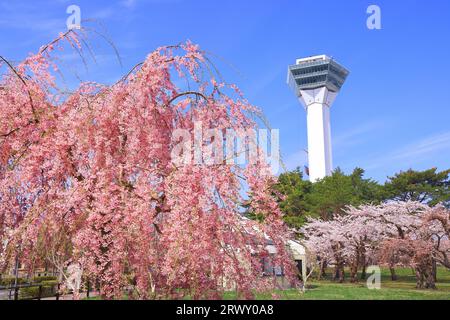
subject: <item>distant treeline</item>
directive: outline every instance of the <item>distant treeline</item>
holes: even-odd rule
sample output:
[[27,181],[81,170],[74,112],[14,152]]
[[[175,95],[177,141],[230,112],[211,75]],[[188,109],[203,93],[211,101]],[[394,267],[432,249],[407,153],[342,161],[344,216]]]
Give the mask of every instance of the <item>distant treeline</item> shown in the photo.
[[[391,177],[383,184],[364,176],[365,170],[356,167],[351,174],[346,174],[339,168],[330,176],[314,184],[306,180],[300,168],[280,175],[278,183],[274,188],[274,193],[278,198],[280,207],[285,215],[284,219],[292,227],[298,228],[305,223],[307,217],[314,217],[329,220],[338,215],[344,214],[347,206],[358,206],[364,204],[379,204],[390,200],[403,201],[416,201],[433,206],[439,203],[445,204],[446,208],[450,207],[450,170],[439,171],[435,168],[423,171],[408,170],[398,173]],[[250,216],[257,217],[256,213],[249,213]]]

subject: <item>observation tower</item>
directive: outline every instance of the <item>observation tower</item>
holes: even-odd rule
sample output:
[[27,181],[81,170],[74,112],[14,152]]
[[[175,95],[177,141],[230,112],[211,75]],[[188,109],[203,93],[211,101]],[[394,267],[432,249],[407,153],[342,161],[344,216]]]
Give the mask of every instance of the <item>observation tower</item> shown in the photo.
[[309,172],[310,182],[316,182],[331,174],[333,170],[330,118],[330,109],[337,95],[349,74],[348,70],[331,58],[325,55],[321,55],[305,58],[297,59],[296,64],[288,67],[288,83],[297,96],[304,107],[307,113],[308,151]]

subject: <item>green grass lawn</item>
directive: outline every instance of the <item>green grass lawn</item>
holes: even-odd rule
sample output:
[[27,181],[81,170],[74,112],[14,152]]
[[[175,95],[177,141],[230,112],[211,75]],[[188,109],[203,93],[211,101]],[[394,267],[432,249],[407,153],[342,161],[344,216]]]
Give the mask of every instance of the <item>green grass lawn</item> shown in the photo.
[[[391,282],[389,270],[382,270],[381,290],[369,290],[366,286],[365,280],[357,284],[346,283],[340,284],[328,280],[320,281],[310,281],[308,285],[310,286],[306,293],[301,293],[296,290],[288,290],[276,292],[282,299],[289,300],[385,300],[450,300],[450,271],[439,267],[438,274],[437,290],[419,290],[415,289],[416,279],[411,269],[395,269],[399,280]],[[271,299],[270,294],[265,295],[259,295],[257,299]],[[233,295],[229,294],[226,298],[232,299]]]
[[[450,300],[450,271],[444,268],[438,268],[438,275],[437,290],[417,290],[415,287],[416,283],[416,279],[411,269],[399,268],[396,271],[398,277],[398,281],[391,281],[389,270],[382,269],[381,290],[369,290],[366,286],[365,280],[357,284],[347,283],[340,284],[327,280],[319,281],[311,280],[308,284],[309,289],[304,293],[294,290],[275,291],[282,300]],[[266,294],[258,294],[257,300],[273,299],[271,292]],[[235,294],[230,292],[225,295],[224,300],[230,300],[235,299]]]
[[[447,290],[417,290],[412,286],[402,284],[400,288],[396,288],[392,285],[383,287],[379,290],[369,290],[364,285],[338,284],[326,282],[322,282],[320,283],[314,283],[312,289],[310,289],[304,294],[294,290],[289,290],[278,292],[279,295],[282,300],[431,300],[450,300],[450,292],[447,285]],[[270,299],[270,295],[260,295],[257,299]]]

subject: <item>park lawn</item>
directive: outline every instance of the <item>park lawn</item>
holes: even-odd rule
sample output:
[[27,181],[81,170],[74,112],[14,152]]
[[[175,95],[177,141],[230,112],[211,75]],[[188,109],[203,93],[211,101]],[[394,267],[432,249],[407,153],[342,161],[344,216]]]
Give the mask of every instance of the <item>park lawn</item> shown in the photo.
[[[256,300],[273,300],[272,294],[274,293],[282,300],[450,300],[450,270],[443,268],[438,268],[438,275],[437,290],[419,290],[415,289],[416,281],[411,269],[405,268],[397,268],[396,271],[398,277],[398,281],[391,281],[389,270],[382,268],[381,286],[381,290],[369,290],[366,286],[365,281],[355,284],[346,282],[342,284],[333,282],[329,280],[318,281],[314,280],[309,281],[308,286],[308,290],[304,293],[294,289],[286,290],[280,290],[264,294],[258,294]],[[224,300],[232,300],[236,298],[235,292],[225,293]],[[97,297],[90,300],[96,300],[100,298]]]
[[[391,281],[389,270],[385,269],[382,270],[381,285],[381,290],[369,290],[366,286],[365,281],[356,284],[348,283],[339,284],[328,280],[318,281],[313,280],[308,283],[309,288],[306,293],[302,293],[297,290],[285,290],[275,292],[281,300],[450,300],[450,271],[444,268],[439,268],[438,275],[437,290],[417,290],[415,287],[416,278],[411,269],[405,268],[398,268],[396,271],[398,277],[398,281]],[[259,294],[256,299],[272,299],[272,293],[266,294]],[[226,294],[225,299],[234,299],[235,297],[233,293]]]
[[[369,290],[363,285],[343,284],[339,284],[327,282],[321,282],[319,283],[313,283],[311,288],[304,294],[294,290],[288,290],[277,292],[279,295],[281,300],[450,300],[450,290],[419,290],[403,285],[401,289],[389,287],[383,287],[379,290]],[[256,299],[271,299],[270,295],[259,295]]]

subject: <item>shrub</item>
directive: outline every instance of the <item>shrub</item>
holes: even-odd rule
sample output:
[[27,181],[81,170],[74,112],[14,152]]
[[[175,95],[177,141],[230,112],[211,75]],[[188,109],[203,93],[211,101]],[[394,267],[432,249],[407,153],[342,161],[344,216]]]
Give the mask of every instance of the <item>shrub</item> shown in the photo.
[[39,283],[49,281],[56,281],[57,279],[57,277],[53,276],[42,276],[38,277],[33,277],[32,282],[35,283]]
[[[39,284],[41,284],[41,298],[51,297],[56,295],[57,289],[57,281],[43,281]],[[22,300],[37,299],[39,296],[39,286],[35,286],[31,287],[19,288],[19,299]]]
[[34,299],[38,297],[39,293],[39,287],[23,287],[25,288],[20,288],[19,291],[18,296],[20,300],[25,300]]
[[[4,277],[1,277],[0,282],[0,286],[5,287],[15,286],[14,285],[15,281],[15,277],[13,276],[8,276]],[[23,278],[18,278],[17,281],[18,284],[23,284],[27,283],[27,279]]]
[[58,282],[55,280],[51,280],[49,281],[42,281],[41,284],[43,285],[42,292],[42,296],[44,297],[48,297],[55,296],[57,292],[58,288]]

